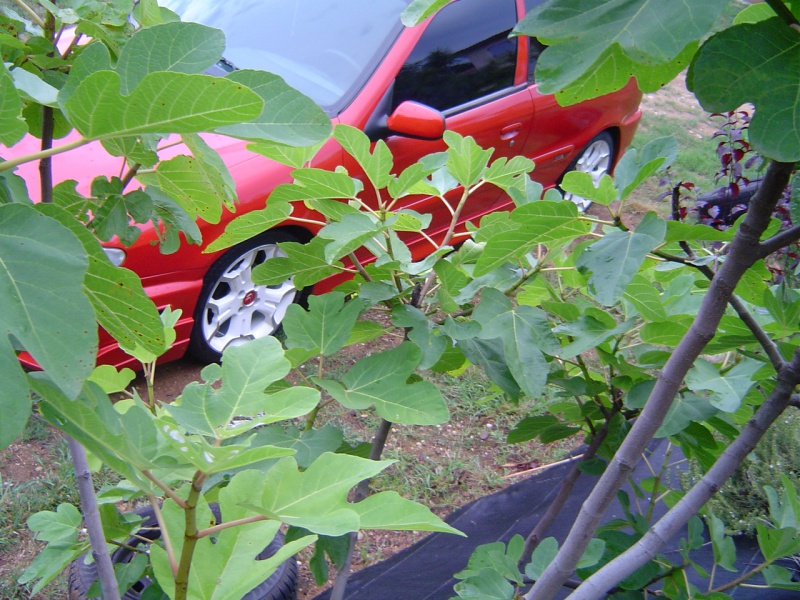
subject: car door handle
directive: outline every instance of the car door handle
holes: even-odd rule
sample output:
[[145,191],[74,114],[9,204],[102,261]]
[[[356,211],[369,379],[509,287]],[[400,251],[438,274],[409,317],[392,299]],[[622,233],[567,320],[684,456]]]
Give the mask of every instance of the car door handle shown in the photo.
[[519,135],[522,125],[521,123],[514,123],[503,128],[501,131],[500,139],[505,141],[510,140]]

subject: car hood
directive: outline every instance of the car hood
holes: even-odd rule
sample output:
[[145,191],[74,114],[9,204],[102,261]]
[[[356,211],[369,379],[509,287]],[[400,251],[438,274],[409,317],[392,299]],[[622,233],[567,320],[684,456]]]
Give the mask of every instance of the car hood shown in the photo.
[[[56,185],[64,181],[73,180],[77,182],[77,191],[85,195],[89,195],[92,180],[98,176],[113,177],[123,177],[127,170],[125,158],[110,155],[98,141],[93,143],[52,156],[53,184]],[[245,163],[257,159],[268,160],[245,149],[248,142],[220,135],[202,134],[203,139],[219,153],[229,170],[234,170]],[[15,172],[27,182],[29,196],[36,202],[41,199],[41,192],[38,159],[19,165]],[[41,140],[28,135],[10,150],[0,148],[0,156],[6,160],[36,153],[41,150]],[[158,152],[160,160],[166,160],[180,154],[191,154],[186,147],[180,143],[176,135],[163,141],[160,145],[169,147]],[[78,141],[81,137],[74,132],[66,137],[55,141],[52,146],[56,148]],[[138,186],[135,180],[127,191]],[[280,168],[277,163],[273,163],[276,168]]]

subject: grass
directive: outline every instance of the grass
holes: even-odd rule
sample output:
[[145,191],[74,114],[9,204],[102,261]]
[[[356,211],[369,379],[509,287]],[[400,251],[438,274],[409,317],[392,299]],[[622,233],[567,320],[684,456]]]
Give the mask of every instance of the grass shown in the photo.
[[[715,153],[720,138],[714,139],[713,135],[722,122],[719,118],[714,118],[700,106],[693,94],[685,88],[685,73],[657,92],[645,95],[642,102],[643,117],[631,146],[638,149],[656,138],[671,135],[677,140],[679,155],[670,169],[671,181],[673,185],[681,181],[695,183],[697,195],[708,192],[718,187],[715,176],[721,165]],[[659,177],[653,177],[634,193],[633,199],[645,209],[652,209],[657,197],[669,187],[659,185]],[[729,26],[738,12],[749,3],[740,0],[728,4],[719,19],[716,30]],[[655,207],[664,217],[668,214],[669,208],[667,202]]]
[[[734,474],[725,483],[718,494],[711,499],[704,509],[720,518],[725,525],[727,533],[733,535],[742,533],[750,535],[755,534],[757,525],[770,525],[768,499],[764,486],[771,486],[782,498],[783,482],[781,477],[785,475],[795,487],[795,491],[800,493],[800,470],[797,466],[796,458],[800,452],[800,415],[797,411],[791,410],[784,413],[767,431],[754,450],[738,465]],[[693,462],[685,483],[696,480],[700,475],[700,467]]]
[[[34,415],[18,443],[0,455],[0,554],[0,598],[6,600],[31,598],[29,591],[15,582],[43,545],[33,540],[26,523],[29,516],[40,511],[55,510],[60,503],[80,504],[67,442],[64,437]],[[62,576],[36,595],[36,600],[47,600],[66,597],[66,574]],[[118,478],[104,469],[94,480],[99,487]],[[3,556],[12,558],[6,563]],[[12,479],[9,473],[13,473],[16,479]]]
[[[67,444],[63,437],[36,418],[32,418],[20,442],[37,449],[29,455],[37,466],[30,465],[35,476],[23,481],[14,481],[6,477],[2,478],[0,493],[0,552],[23,555],[30,554],[31,559],[41,544],[34,542],[26,524],[28,517],[36,512],[55,509],[60,503],[79,503],[78,496]],[[4,565],[0,562],[0,599],[31,599],[30,591],[16,582],[24,570],[24,565]],[[41,600],[46,600],[66,597],[66,576],[63,575],[35,597]],[[4,473],[18,454],[0,456],[0,473]]]
[[[479,368],[471,367],[457,376],[446,374],[433,374],[432,379],[443,395],[451,412],[448,423],[432,426],[419,426],[394,424],[383,457],[398,462],[373,480],[372,487],[376,490],[393,490],[408,498],[424,503],[443,515],[475,498],[490,493],[514,481],[503,478],[515,472],[515,465],[544,464],[560,460],[581,440],[573,439],[546,446],[534,442],[510,446],[506,441],[507,433],[523,418],[540,412],[554,399],[547,397],[511,402],[493,385]],[[326,422],[342,430],[346,441],[351,445],[370,440],[381,422],[372,410],[353,411],[332,402],[320,413],[317,427]],[[343,355],[326,358],[329,374],[340,375],[359,357]],[[394,345],[393,341],[382,340],[385,347],[373,351],[385,350]]]
[[435,382],[445,397],[451,412],[449,423],[430,427],[396,426],[393,440],[387,449],[386,458],[396,459],[398,463],[378,477],[374,483],[375,489],[394,489],[404,496],[426,504],[442,515],[471,500],[513,483],[511,477],[520,468],[533,463],[544,464],[560,460],[582,440],[575,438],[546,446],[532,442],[516,445],[507,444],[506,435],[523,418],[541,411],[549,399],[524,399],[519,403],[506,400],[478,368],[472,367],[458,377],[445,374],[436,376]]
[[654,139],[672,135],[678,143],[679,153],[677,159],[672,166],[672,171],[678,180],[694,182],[700,190],[708,191],[716,187],[713,176],[720,167],[715,152],[717,141],[712,139],[713,131],[712,121],[699,105],[689,106],[674,99],[670,92],[674,89],[674,85],[644,99],[645,108],[642,121],[632,144],[639,149]]
[[[15,544],[21,530],[25,529],[28,516],[39,511],[55,509],[61,502],[80,503],[75,484],[74,474],[70,461],[67,443],[63,438],[37,419],[33,417],[21,441],[24,443],[37,442],[47,447],[45,454],[33,456],[38,465],[35,469],[39,476],[27,481],[18,482],[3,480],[0,496],[0,551],[7,550]],[[0,463],[0,468],[4,467],[5,461]]]

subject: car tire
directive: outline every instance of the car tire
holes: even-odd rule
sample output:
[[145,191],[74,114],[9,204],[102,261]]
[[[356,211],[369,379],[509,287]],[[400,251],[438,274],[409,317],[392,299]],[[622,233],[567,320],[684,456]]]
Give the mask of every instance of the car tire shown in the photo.
[[[609,174],[612,169],[616,143],[612,134],[607,131],[603,131],[589,141],[570,165],[565,172],[575,171],[589,173],[596,187],[603,175]],[[580,212],[586,212],[593,202],[589,200],[566,192],[564,198],[571,201],[577,205]]]
[[[295,558],[291,557],[285,561],[265,580],[245,595],[242,600],[297,600],[298,569]],[[125,547],[118,548],[112,555],[112,564],[123,564],[129,562],[136,552],[129,548],[137,548],[146,544],[146,540],[154,541],[161,536],[153,509],[148,506],[134,511],[144,519],[140,531],[126,542]],[[85,554],[70,564],[68,580],[68,600],[86,600],[88,591],[97,578],[96,563],[85,564]],[[152,583],[148,578],[136,582],[129,590],[120,590],[122,600],[139,600],[143,592]],[[265,559],[275,554],[282,547],[284,538],[283,533],[279,532],[256,558]],[[209,505],[218,520],[220,516],[218,505]]]
[[279,330],[287,309],[293,303],[303,303],[308,295],[307,291],[297,290],[290,278],[276,286],[258,286],[252,283],[252,268],[269,258],[285,256],[278,246],[279,242],[299,242],[297,238],[288,232],[281,230],[274,230],[255,237],[232,248],[216,261],[207,273],[194,313],[194,323],[188,349],[189,355],[203,363],[219,362],[223,350],[228,347],[273,334]]

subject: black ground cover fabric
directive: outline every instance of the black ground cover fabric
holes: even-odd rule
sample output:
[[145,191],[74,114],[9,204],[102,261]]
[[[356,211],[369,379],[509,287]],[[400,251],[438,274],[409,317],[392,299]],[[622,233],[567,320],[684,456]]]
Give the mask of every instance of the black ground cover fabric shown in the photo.
[[[498,492],[474,501],[451,514],[445,521],[467,534],[467,538],[437,533],[427,537],[392,557],[352,575],[348,583],[346,600],[447,600],[455,597],[452,586],[458,581],[451,576],[464,569],[473,550],[479,545],[499,541],[507,542],[515,534],[527,535],[547,508],[561,481],[573,466],[568,463],[548,469]],[[582,475],[556,521],[546,535],[556,537],[560,544],[566,536],[584,500],[596,482],[596,477]],[[753,600],[767,597],[771,600],[799,600],[800,592],[740,587],[727,593],[737,600]],[[758,564],[760,555],[755,541],[747,538],[736,539],[738,566],[740,570]],[[704,548],[693,555],[693,559],[708,570],[713,563],[713,550],[708,543]],[[660,464],[667,443],[656,443],[651,451],[650,464]],[[738,575],[718,568],[715,574],[715,586],[731,580]],[[614,502],[606,515],[606,519],[623,518],[621,506]],[[641,460],[633,476],[640,478],[651,476]],[[692,580],[702,591],[706,591],[708,581],[697,577]],[[680,539],[675,539],[665,553],[677,552]],[[314,600],[329,600],[329,591],[317,596]],[[570,591],[566,588],[560,598],[566,597]]]

